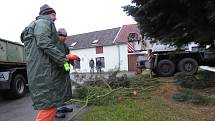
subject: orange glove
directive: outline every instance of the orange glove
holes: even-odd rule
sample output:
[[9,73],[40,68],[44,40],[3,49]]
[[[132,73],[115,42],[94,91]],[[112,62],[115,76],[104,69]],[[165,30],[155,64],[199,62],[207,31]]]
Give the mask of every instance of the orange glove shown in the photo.
[[68,54],[66,55],[67,61],[72,61],[77,60],[75,61],[80,61],[80,58],[76,55],[70,54]]

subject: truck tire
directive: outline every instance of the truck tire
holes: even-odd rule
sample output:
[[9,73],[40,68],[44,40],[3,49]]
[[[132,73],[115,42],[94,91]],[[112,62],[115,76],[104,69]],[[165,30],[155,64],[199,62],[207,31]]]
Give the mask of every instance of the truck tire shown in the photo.
[[19,74],[18,75],[14,75],[16,76],[12,79],[11,85],[11,89],[5,93],[4,94],[3,96],[10,99],[16,99],[24,96],[27,90],[26,85],[26,81],[23,75]]
[[193,74],[197,72],[198,70],[198,63],[195,59],[191,58],[185,58],[181,60],[178,64],[178,68],[180,72],[184,72],[184,73],[192,75]]
[[175,72],[175,64],[170,60],[167,59],[159,61],[156,69],[156,73],[161,76],[167,77],[168,76],[172,76]]

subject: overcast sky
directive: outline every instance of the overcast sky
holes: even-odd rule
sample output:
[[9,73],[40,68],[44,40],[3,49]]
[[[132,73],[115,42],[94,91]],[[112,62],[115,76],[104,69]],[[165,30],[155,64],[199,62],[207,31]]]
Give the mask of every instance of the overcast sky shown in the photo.
[[47,4],[56,10],[57,15],[57,19],[55,23],[57,29],[64,27],[68,31],[68,35],[80,34],[83,33],[119,27],[126,24],[131,24],[135,23],[132,17],[126,15],[126,14],[121,7],[122,6],[126,5],[131,3],[131,0],[1,0],[0,5],[0,17],[1,15],[0,24],[0,38],[1,38],[17,42],[21,42],[19,37],[21,32],[31,21],[35,20],[35,18],[39,13],[39,9],[43,4]]

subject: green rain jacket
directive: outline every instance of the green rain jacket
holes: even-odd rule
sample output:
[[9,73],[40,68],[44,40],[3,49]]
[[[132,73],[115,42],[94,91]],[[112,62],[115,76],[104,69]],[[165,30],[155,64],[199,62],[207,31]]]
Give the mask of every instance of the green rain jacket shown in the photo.
[[33,26],[33,32],[32,32],[34,36],[29,38],[29,34],[21,35],[21,39],[24,44],[27,64],[27,70],[29,89],[32,96],[33,105],[35,110],[47,109],[53,107],[58,107],[62,106],[64,102],[68,100],[71,95],[71,84],[69,76],[69,72],[65,73],[63,65],[66,63],[66,53],[64,47],[60,44],[59,40],[54,23],[51,20],[49,16],[38,16],[35,21],[28,26]]

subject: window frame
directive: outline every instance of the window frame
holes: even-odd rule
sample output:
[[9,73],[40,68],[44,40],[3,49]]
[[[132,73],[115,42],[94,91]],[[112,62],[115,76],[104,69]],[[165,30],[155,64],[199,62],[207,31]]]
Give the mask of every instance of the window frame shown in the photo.
[[100,54],[103,53],[103,46],[96,46],[96,54]]
[[97,57],[95,58],[96,62],[95,64],[97,68],[97,60],[100,60],[101,62],[101,68],[105,68],[105,58],[103,57]]

